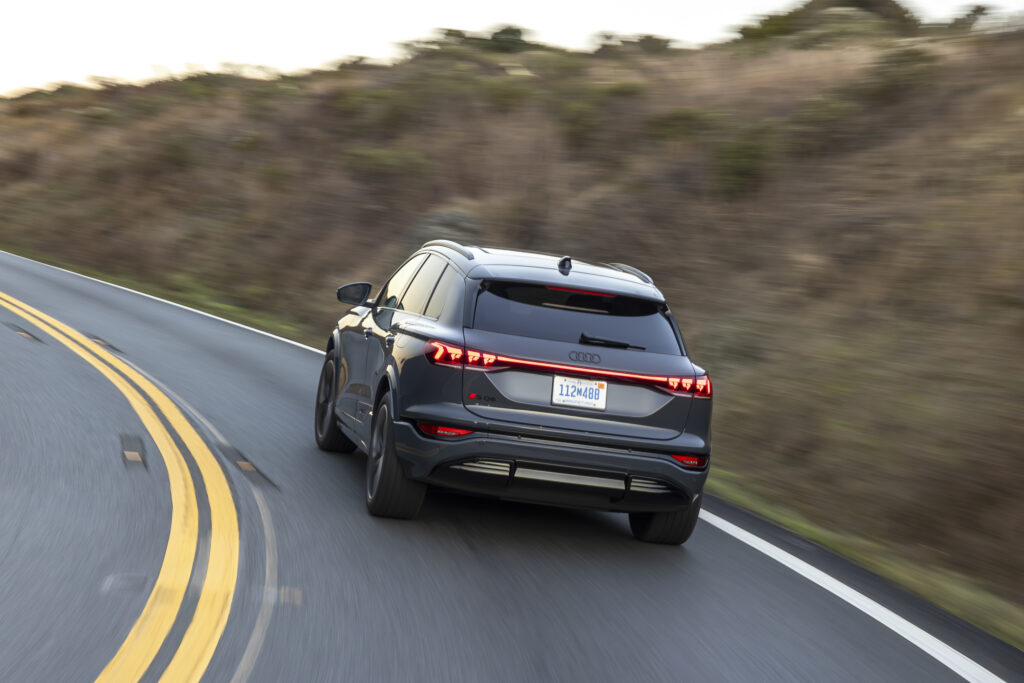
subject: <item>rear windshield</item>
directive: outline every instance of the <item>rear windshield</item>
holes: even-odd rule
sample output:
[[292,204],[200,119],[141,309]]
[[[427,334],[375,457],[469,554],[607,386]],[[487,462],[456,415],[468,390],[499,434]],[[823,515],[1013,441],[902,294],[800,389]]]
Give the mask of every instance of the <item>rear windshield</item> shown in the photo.
[[581,343],[581,338],[587,339],[596,346],[627,345],[634,349],[663,354],[680,355],[681,350],[671,323],[662,311],[663,305],[657,302],[625,296],[592,293],[579,290],[513,282],[487,281],[477,301],[474,323],[476,329],[562,342]]

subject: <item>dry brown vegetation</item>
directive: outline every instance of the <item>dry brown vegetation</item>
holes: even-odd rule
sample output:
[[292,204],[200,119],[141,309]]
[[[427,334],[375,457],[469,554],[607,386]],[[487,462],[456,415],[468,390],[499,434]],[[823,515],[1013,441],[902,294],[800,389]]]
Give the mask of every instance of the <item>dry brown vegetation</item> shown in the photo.
[[[222,74],[97,90],[69,87],[0,102],[0,244],[138,281],[184,300],[256,311],[291,324],[296,335],[316,343],[338,314],[332,288],[345,281],[381,279],[411,248],[426,238],[444,236],[634,264],[653,274],[675,310],[697,362],[709,368],[716,382],[715,471],[720,490],[760,509],[783,509],[835,534],[873,541],[874,560],[960,572],[1009,603],[1024,605],[1024,417],[1024,33],[911,38],[872,34],[803,50],[785,42],[745,41],[696,51],[643,49],[627,42],[589,55],[539,48],[501,54],[455,36],[416,48],[413,57],[389,68],[355,63],[296,77],[257,80]],[[1021,632],[965,598],[908,580],[908,584],[1009,638],[1024,643]]]

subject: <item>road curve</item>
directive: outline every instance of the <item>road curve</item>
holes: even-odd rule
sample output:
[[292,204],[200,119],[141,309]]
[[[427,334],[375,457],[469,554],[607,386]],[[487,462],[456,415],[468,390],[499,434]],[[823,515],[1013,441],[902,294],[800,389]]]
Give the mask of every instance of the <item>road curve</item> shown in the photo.
[[[169,550],[190,554],[188,584],[172,604],[174,617],[142,680],[272,681],[453,680],[477,681],[558,680],[865,681],[1024,680],[1024,654],[806,541],[714,499],[685,548],[646,545],[632,540],[623,515],[545,508],[434,492],[416,523],[369,518],[362,501],[363,457],[322,454],[312,441],[312,399],[322,357],[308,348],[0,251],[0,337],[0,680],[95,681],[123,647],[149,602],[165,600],[158,578]],[[168,448],[116,384],[45,328],[62,334],[141,393],[183,456],[197,502],[196,540],[167,545],[186,497],[172,497],[173,461],[161,457]],[[213,609],[228,615],[219,630]]]

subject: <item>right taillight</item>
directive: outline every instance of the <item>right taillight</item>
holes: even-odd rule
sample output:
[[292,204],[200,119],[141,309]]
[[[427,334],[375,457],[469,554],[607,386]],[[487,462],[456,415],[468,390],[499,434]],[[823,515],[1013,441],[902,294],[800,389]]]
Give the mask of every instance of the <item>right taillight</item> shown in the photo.
[[707,375],[698,377],[671,377],[667,378],[667,386],[673,393],[691,395],[697,398],[712,398],[712,385],[709,377]]
[[708,456],[704,455],[681,455],[675,454],[671,456],[685,467],[702,469],[708,464]]

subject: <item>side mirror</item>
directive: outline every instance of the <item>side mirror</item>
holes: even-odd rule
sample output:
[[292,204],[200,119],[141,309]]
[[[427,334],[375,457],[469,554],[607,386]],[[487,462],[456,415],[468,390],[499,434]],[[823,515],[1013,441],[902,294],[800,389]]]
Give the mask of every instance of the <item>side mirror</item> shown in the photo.
[[337,297],[340,302],[356,306],[365,305],[372,289],[372,284],[367,282],[358,282],[344,285],[338,288],[337,293]]

